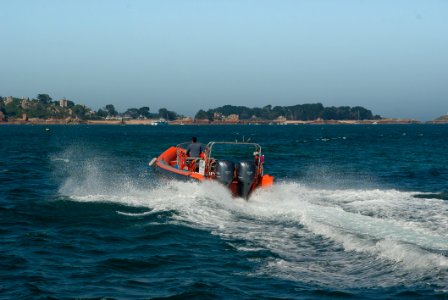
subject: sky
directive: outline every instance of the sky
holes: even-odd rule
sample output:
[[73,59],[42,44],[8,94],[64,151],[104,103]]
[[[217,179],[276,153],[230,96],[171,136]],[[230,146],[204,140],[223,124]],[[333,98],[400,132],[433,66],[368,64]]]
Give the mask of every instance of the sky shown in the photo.
[[48,94],[55,100],[65,98],[95,109],[112,103],[119,112],[134,107],[150,106],[152,113],[163,107],[191,117],[200,109],[209,109],[228,104],[261,107],[269,104],[284,106],[318,102],[326,106],[363,106],[384,117],[410,118],[430,120],[448,113],[448,0],[308,0],[68,0],[0,0],[0,96],[35,97],[42,92]]

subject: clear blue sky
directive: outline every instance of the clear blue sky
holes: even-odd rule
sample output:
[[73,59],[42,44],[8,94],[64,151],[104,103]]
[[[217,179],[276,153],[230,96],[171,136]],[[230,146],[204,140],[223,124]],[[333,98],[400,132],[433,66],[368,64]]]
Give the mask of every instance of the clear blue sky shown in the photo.
[[426,121],[448,113],[448,0],[377,0],[373,1],[293,0],[146,0],[84,0],[0,0],[0,96],[36,97],[37,93],[49,93],[55,100],[63,97],[96,109],[110,103],[120,111],[132,107],[149,106],[153,112],[163,107],[191,116],[201,108],[207,109],[227,104],[250,106],[285,105],[322,102],[325,106],[361,105],[384,117],[410,117]]

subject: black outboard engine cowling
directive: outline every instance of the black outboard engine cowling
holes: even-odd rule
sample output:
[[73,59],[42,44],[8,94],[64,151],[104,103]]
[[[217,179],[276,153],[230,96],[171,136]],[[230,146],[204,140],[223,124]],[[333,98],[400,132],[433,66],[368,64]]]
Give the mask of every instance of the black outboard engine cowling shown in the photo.
[[256,170],[256,169],[255,165],[253,161],[240,161],[237,166],[238,176],[238,194],[242,197],[246,199],[247,199],[250,193],[251,189],[252,186],[255,180]]
[[235,166],[233,162],[224,160],[218,160],[220,161],[216,161],[216,177],[219,182],[227,186],[228,186],[232,183],[234,176],[234,172]]

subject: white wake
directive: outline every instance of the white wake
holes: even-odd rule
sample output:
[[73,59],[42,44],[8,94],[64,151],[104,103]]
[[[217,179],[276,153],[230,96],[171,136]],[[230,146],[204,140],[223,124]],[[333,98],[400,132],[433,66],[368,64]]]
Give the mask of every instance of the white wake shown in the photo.
[[[105,201],[136,207],[146,207],[151,214],[159,212],[174,211],[172,222],[206,230],[228,241],[241,251],[269,250],[277,255],[266,260],[261,272],[294,279],[300,276],[303,281],[303,274],[314,274],[321,285],[345,281],[347,286],[353,285],[347,278],[355,276],[356,272],[370,276],[375,272],[381,272],[375,265],[389,266],[393,275],[382,275],[375,279],[367,279],[372,286],[406,283],[406,274],[413,273],[411,281],[431,274],[448,282],[448,200],[414,198],[414,193],[393,190],[367,189],[321,189],[292,182],[277,183],[270,189],[256,191],[249,201],[233,199],[227,189],[216,183],[200,183],[163,181],[149,188],[126,177],[112,180],[92,164],[84,175],[68,177],[60,189],[60,193],[76,201],[91,202]],[[234,239],[247,241],[244,245],[233,243]],[[117,212],[128,216],[135,214]],[[366,269],[372,269],[370,273]]]

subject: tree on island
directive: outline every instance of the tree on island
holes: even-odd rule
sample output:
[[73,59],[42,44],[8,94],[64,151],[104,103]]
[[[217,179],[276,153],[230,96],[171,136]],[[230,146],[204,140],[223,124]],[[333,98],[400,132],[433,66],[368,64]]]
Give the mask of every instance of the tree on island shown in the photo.
[[108,116],[108,112],[104,109],[100,108],[96,113],[96,116],[99,118],[106,118]]
[[67,107],[70,108],[75,106],[75,103],[73,101],[67,100]]
[[127,116],[133,119],[137,119],[139,116],[139,110],[136,108],[130,108],[125,111],[123,115],[126,116]]
[[23,112],[23,110],[21,106],[21,102],[19,98],[12,97],[12,101],[8,101],[8,98],[10,97],[6,97],[4,104],[4,113],[9,117],[21,117]]
[[74,115],[79,119],[85,119],[88,112],[90,112],[90,108],[89,110],[86,106],[83,105],[77,104],[71,108]]
[[52,100],[52,98],[47,94],[38,94],[37,96],[37,100],[44,104],[50,104]]
[[105,106],[105,110],[106,110],[109,116],[117,116],[118,114],[118,113],[115,109],[114,105],[110,104],[109,104]]
[[149,107],[142,107],[138,109],[138,111],[139,115],[143,116],[145,118],[151,118],[150,109]]
[[143,118],[147,118],[145,119],[151,118],[150,109],[149,107],[142,107],[138,109],[137,108],[133,108],[127,109],[124,113],[124,115],[131,117],[133,119],[137,119],[142,117]]
[[173,111],[170,111],[165,108],[161,108],[160,110],[159,108],[159,118],[163,118],[167,120],[175,120],[177,117],[177,113]]
[[210,119],[208,113],[201,109],[201,110],[198,111],[195,116],[195,119],[200,120]]
[[0,96],[0,111],[4,114],[6,115],[5,105],[3,99],[4,98]]

